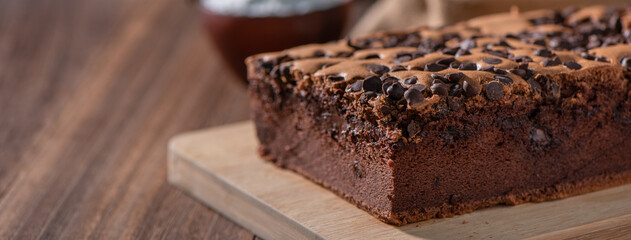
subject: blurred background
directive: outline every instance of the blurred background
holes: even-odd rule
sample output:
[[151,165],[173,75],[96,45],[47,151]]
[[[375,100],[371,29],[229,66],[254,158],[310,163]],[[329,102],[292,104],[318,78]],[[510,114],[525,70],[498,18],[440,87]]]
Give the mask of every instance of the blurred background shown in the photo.
[[243,57],[253,53],[278,50],[305,43],[326,41],[388,29],[398,29],[421,24],[442,25],[489,13],[507,11],[513,4],[523,11],[542,7],[561,8],[567,6],[625,2],[629,0],[342,0],[55,0],[0,0],[0,239],[69,238],[167,238],[256,239],[250,232],[232,223],[166,183],[166,147],[169,138],[178,133],[249,119],[248,98],[244,79]]

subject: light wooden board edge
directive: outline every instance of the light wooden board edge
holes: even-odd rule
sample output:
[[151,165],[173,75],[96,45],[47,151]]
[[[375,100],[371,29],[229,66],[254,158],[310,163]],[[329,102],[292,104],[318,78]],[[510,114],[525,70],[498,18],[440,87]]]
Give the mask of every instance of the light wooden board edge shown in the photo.
[[264,239],[325,239],[316,233],[306,228],[302,225],[287,217],[281,214],[265,203],[260,201],[255,197],[241,190],[236,186],[218,176],[205,172],[202,167],[198,166],[192,161],[175,151],[172,144],[179,137],[186,137],[186,135],[179,135],[169,142],[169,152],[167,168],[169,183],[186,191],[196,199],[211,207],[216,211],[246,228]]
[[528,240],[544,240],[567,239],[579,239],[577,238],[586,239],[631,239],[631,214],[620,216],[595,222],[579,226],[552,232],[528,238]]
[[[223,174],[231,178],[225,169],[209,166],[208,162],[198,161],[210,155],[224,157],[229,156],[230,150],[222,149],[230,145],[223,142],[243,138],[254,138],[253,128],[250,121],[221,127],[215,129],[196,131],[173,138],[169,145],[168,173],[170,182],[224,215],[266,239],[323,239],[326,235],[331,236],[331,232],[308,221],[306,223],[283,214],[278,205],[271,205],[244,190],[221,176]],[[364,218],[369,217],[368,221],[361,221],[381,230],[390,232],[399,237],[402,232],[408,232],[407,238],[418,238],[418,227],[425,228],[434,225],[445,225],[451,223],[451,229],[455,229],[452,222],[472,222],[457,228],[473,229],[486,227],[478,220],[485,217],[493,218],[496,212],[508,212],[527,215],[529,210],[546,206],[559,213],[559,207],[566,203],[582,204],[587,221],[579,221],[568,219],[577,215],[564,214],[565,220],[582,224],[541,232],[533,235],[530,229],[532,239],[564,239],[589,236],[594,237],[620,238],[619,233],[631,232],[631,215],[625,203],[631,201],[630,195],[631,185],[626,185],[563,200],[534,204],[526,204],[510,207],[486,209],[449,219],[437,219],[409,225],[396,229],[389,225],[378,223],[366,214],[355,214],[355,217]],[[603,212],[595,211],[594,204],[589,205],[590,201],[599,201],[604,196],[623,197],[622,205],[620,199],[612,201],[617,207],[624,206],[619,214],[608,210],[607,218],[596,216]],[[236,145],[254,148],[256,144],[254,139],[245,140]],[[286,175],[286,171],[269,167],[273,174]],[[349,204],[348,211],[355,213],[359,210]],[[244,154],[255,154],[255,149],[239,149],[243,151],[252,151]],[[306,180],[287,175],[294,181],[306,181]],[[263,160],[257,159],[250,164],[263,164]],[[318,230],[309,229],[308,225],[321,228]],[[211,134],[221,138],[213,141]],[[451,230],[442,226],[439,231]],[[348,238],[349,234],[343,234],[341,238]],[[508,221],[519,219],[511,216]],[[321,188],[314,184],[310,188]],[[194,148],[208,148],[201,151]],[[208,144],[214,144],[220,146],[208,146]],[[335,202],[344,201],[336,198]],[[325,235],[320,235],[321,230]],[[218,174],[212,172],[217,170]]]

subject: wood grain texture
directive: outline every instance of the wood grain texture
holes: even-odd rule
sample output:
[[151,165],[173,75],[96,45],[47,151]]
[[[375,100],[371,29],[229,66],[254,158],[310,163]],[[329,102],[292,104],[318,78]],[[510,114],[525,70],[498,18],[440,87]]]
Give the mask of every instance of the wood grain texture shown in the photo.
[[179,132],[248,119],[247,93],[233,78],[206,43],[206,39],[198,23],[197,11],[185,1],[159,0],[61,0],[57,1],[35,0],[0,0],[0,239],[253,239],[252,233],[233,223],[166,183],[166,149],[168,139]]
[[169,144],[170,153],[168,169],[169,181],[260,236],[271,239],[489,239],[521,239],[525,238],[544,239],[628,239],[631,233],[631,184],[616,187],[560,200],[509,206],[501,206],[478,210],[472,213],[444,219],[432,219],[399,227],[385,224],[325,189],[290,171],[277,168],[271,163],[261,160],[256,153],[257,143],[252,122],[245,122],[237,124],[195,131],[175,137]]

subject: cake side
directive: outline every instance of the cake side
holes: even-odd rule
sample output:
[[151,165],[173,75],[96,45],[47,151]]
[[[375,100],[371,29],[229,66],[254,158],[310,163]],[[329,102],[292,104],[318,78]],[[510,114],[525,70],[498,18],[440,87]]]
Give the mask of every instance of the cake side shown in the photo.
[[579,75],[558,74],[545,79],[563,86],[582,86],[573,92],[568,92],[556,99],[514,97],[506,103],[482,107],[473,114],[451,111],[446,118],[433,122],[418,133],[426,136],[417,142],[401,143],[400,149],[393,153],[395,193],[393,200],[393,222],[403,224],[435,217],[451,216],[498,204],[512,204],[556,199],[631,182],[631,139],[631,126],[624,118],[620,118],[619,110],[628,111],[631,105],[626,80],[621,69],[604,67],[591,69]]
[[[274,85],[264,81],[252,81],[249,90],[252,108],[252,115],[261,144],[259,150],[261,156],[281,167],[290,169],[327,188],[384,221],[388,221],[387,217],[392,211],[391,197],[393,193],[392,171],[382,159],[389,158],[388,153],[383,151],[388,147],[378,145],[378,133],[366,134],[359,138],[346,138],[345,131],[350,131],[350,125],[339,112],[336,105],[325,104],[326,101],[316,94],[299,95],[288,89],[280,89],[280,93],[274,93]],[[329,99],[333,104],[335,99]],[[359,131],[370,131],[355,129]]]
[[631,167],[629,134],[631,122],[631,105],[628,98],[631,61],[631,11],[627,8],[609,8],[597,6],[588,8],[503,14],[480,18],[437,29],[424,27],[398,32],[386,32],[325,44],[312,44],[280,52],[260,54],[247,59],[253,115],[261,145],[261,154],[281,167],[289,168],[330,189],[386,222],[399,225],[428,218],[450,216],[497,204],[508,204],[555,199],[628,182]]

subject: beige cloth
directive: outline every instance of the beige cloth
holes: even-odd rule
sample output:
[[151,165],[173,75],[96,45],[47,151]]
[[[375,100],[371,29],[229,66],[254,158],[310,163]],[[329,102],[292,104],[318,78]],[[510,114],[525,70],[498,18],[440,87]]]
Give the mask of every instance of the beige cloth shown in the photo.
[[513,6],[517,6],[520,11],[524,11],[545,8],[553,8],[560,9],[570,5],[579,6],[602,4],[616,4],[629,3],[629,0],[378,0],[364,15],[350,31],[350,36],[357,36],[381,30],[396,29],[405,29],[413,26],[424,25],[438,26],[464,20],[478,16],[493,13],[508,11]]

